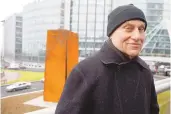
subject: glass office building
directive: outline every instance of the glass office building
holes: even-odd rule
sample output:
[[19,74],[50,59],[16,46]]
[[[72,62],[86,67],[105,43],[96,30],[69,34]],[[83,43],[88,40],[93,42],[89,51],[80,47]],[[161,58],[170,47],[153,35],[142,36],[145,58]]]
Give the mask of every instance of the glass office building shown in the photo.
[[170,57],[170,53],[171,47],[170,48],[171,43],[170,42],[170,38],[167,25],[171,18],[170,15],[170,10],[171,4],[170,6],[169,1],[165,0],[147,0],[146,7],[146,16],[148,23],[147,33],[146,40],[144,47],[142,51],[141,55],[146,56],[157,56],[166,57]]
[[5,20],[4,20],[3,24],[4,28],[4,48],[3,46],[4,50],[3,50],[4,52],[4,59],[9,62],[14,62],[12,61],[20,62],[22,58],[22,33],[23,29],[22,27],[23,21],[23,19],[21,14],[15,14],[9,17]]
[[84,57],[82,58],[89,56],[95,52],[95,51],[99,50],[102,44],[106,38],[107,19],[107,16],[110,11],[111,11],[112,7],[112,0],[74,0],[70,3],[72,4],[71,9],[72,13],[71,14],[71,21],[70,30],[79,34],[79,51],[80,57]]
[[170,10],[170,6],[169,1],[165,0],[130,0],[126,1],[120,0],[88,0],[73,0],[72,3],[71,12],[72,10],[71,17],[71,21],[70,30],[78,33],[79,35],[79,40],[80,46],[79,50],[80,56],[84,58],[91,55],[92,54],[97,50],[99,50],[103,42],[107,39],[106,35],[107,21],[107,17],[110,12],[116,7],[121,5],[133,3],[136,6],[143,10],[147,18],[148,24],[146,40],[145,46],[141,53],[141,55],[146,56],[162,56],[169,57],[170,53],[170,41],[169,37],[168,30],[166,27],[166,20],[170,19],[170,14],[169,16]]
[[46,46],[47,30],[53,29],[64,28],[64,2],[63,2],[60,0],[43,0],[41,1],[36,1],[25,6],[23,10],[23,43],[22,53],[23,51],[23,61],[25,62],[29,62],[44,63],[45,59]]
[[166,25],[169,25],[165,22],[170,19],[171,10],[170,9],[171,6],[168,0],[126,0],[128,1],[122,0],[66,0],[62,1],[50,0],[41,0],[43,1],[30,4],[24,7],[23,16],[23,45],[22,49],[23,55],[23,61],[34,62],[44,62],[45,58],[46,33],[48,29],[56,29],[61,28],[68,29],[79,34],[79,57],[82,59],[91,55],[96,51],[100,49],[103,43],[107,38],[106,32],[107,26],[107,22],[108,14],[116,7],[124,4],[128,4],[132,3],[136,6],[143,10],[147,18],[148,23],[146,41],[143,49],[141,53],[142,56],[157,56],[170,57],[170,39]]

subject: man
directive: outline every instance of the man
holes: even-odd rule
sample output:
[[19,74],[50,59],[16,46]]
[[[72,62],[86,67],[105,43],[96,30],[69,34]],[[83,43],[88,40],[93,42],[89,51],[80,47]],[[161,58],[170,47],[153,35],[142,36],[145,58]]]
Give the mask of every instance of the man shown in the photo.
[[108,17],[107,34],[109,38],[104,44],[100,50],[96,54],[92,56],[87,58],[79,63],[72,71],[67,81],[62,94],[59,102],[57,106],[55,114],[159,114],[159,107],[157,101],[157,96],[155,90],[153,77],[148,67],[145,62],[138,57],[145,39],[145,30],[147,26],[147,23],[143,12],[132,4],[118,7],[110,13]]

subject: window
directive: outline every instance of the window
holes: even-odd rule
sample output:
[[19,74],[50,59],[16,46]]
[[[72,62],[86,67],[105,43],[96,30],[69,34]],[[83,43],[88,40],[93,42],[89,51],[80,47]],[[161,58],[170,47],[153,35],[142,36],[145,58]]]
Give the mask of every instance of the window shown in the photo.
[[77,31],[77,27],[78,23],[73,22],[72,25],[72,30]]
[[22,39],[20,38],[16,38],[16,43],[20,43],[21,44],[22,43]]
[[157,16],[147,16],[147,20],[150,21],[157,21],[157,22],[162,20],[162,17],[161,16],[155,17]]
[[16,20],[18,20],[22,21],[22,17],[16,16]]
[[16,32],[22,32],[22,28],[20,28],[16,27]]
[[89,48],[93,48],[95,44],[94,42],[86,42],[86,47]]
[[88,0],[89,4],[95,4],[96,2],[96,0]]
[[97,4],[96,10],[96,14],[102,14],[100,15],[104,14],[104,6],[99,4],[98,6]]
[[154,49],[152,53],[157,54],[164,54],[164,49]]
[[61,24],[63,25],[64,24],[64,20],[65,19],[61,18],[60,23]]
[[165,41],[167,42],[171,42],[170,41],[169,37],[165,37]]
[[103,43],[96,42],[95,44],[95,48],[101,48],[102,44]]
[[157,42],[157,43],[156,47],[163,48],[165,48],[165,43],[163,42]]
[[16,48],[21,49],[22,48],[22,44],[16,44]]
[[88,22],[95,22],[95,15],[93,14],[88,14]]
[[85,42],[80,42],[79,45],[80,48],[85,48]]
[[64,16],[64,11],[65,10],[61,9],[60,16]]
[[150,8],[154,8],[155,6],[155,4],[153,3],[147,3],[147,7]]
[[103,23],[96,23],[96,30],[103,30]]
[[151,51],[151,49],[147,48],[145,49],[144,50],[145,53],[150,53]]
[[16,37],[20,37],[21,39],[22,35],[21,33],[20,33],[16,33]]
[[86,0],[80,0],[80,5],[86,5],[88,1]]
[[39,56],[45,56],[46,54],[45,50],[40,50],[39,52]]
[[85,55],[85,50],[79,50],[79,55],[82,57],[86,56]]
[[72,21],[74,22],[78,22],[78,15],[72,15]]
[[95,5],[89,5],[88,8],[88,14],[95,14]]
[[170,49],[170,44],[168,43],[166,43],[165,46],[166,49]]
[[102,26],[103,24],[104,16],[99,14],[97,15],[96,16],[96,20],[97,22],[101,22]]
[[66,8],[65,7],[64,1],[63,3],[62,1],[61,8],[62,9]]
[[38,61],[38,57],[34,56],[33,55],[32,59],[34,62]]
[[86,21],[86,15],[84,14],[80,14],[79,19],[79,21],[85,23]]
[[78,5],[74,5],[76,6],[72,7],[72,10],[74,14],[77,14],[78,12]]
[[86,5],[82,5],[84,6],[80,6],[79,12],[81,13],[79,14],[86,14],[87,10],[87,9]]
[[79,30],[79,36],[81,37],[85,37],[86,35],[86,31],[84,30]]
[[147,47],[151,47],[152,48],[154,46],[155,42],[150,42],[145,46]]
[[155,8],[158,9],[163,9],[163,4],[159,3],[157,4],[155,4]]
[[112,8],[111,10],[111,5],[110,4],[106,6],[105,9],[105,14],[107,15],[111,12]]
[[15,52],[17,54],[21,54],[22,52],[22,50],[20,49],[16,49]]
[[87,26],[87,30],[90,30],[94,31],[95,25],[95,23],[88,23]]
[[39,57],[39,61],[42,62],[46,61],[45,60],[45,57]]
[[95,35],[96,39],[98,37],[102,37],[103,35],[103,30],[97,30],[96,28],[96,37]]
[[73,4],[75,8],[75,5],[78,5],[80,0],[74,0]]
[[79,30],[86,30],[86,23],[79,23]]
[[170,49],[166,49],[168,50],[165,50],[165,53],[168,55],[170,55]]
[[90,37],[94,37],[94,31],[90,30],[87,31],[87,36]]
[[163,9],[163,4],[159,3],[148,3],[147,6],[149,8],[162,9]]
[[113,4],[111,2],[113,1],[109,0],[106,0],[105,3],[109,5]]
[[20,22],[16,22],[16,26],[22,26],[22,23]]
[[21,58],[21,55],[15,55],[15,59],[17,60],[21,60],[22,56]]

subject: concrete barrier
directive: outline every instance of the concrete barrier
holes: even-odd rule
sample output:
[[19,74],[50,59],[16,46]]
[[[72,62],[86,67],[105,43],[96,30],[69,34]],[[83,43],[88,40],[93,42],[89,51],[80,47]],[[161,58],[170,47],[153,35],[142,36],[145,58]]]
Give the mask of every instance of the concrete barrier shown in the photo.
[[167,83],[169,82],[170,84],[171,78],[165,78],[167,79],[158,80],[160,81],[155,81],[155,86],[162,84]]

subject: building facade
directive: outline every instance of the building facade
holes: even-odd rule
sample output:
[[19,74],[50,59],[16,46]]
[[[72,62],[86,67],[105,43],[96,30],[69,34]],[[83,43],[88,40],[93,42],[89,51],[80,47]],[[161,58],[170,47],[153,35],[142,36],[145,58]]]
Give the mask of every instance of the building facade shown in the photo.
[[44,0],[31,3],[24,7],[23,14],[23,61],[30,62],[44,62],[45,58],[45,49],[47,33],[47,29],[55,29],[62,28],[70,30],[79,34],[79,56],[81,60],[91,55],[95,52],[100,49],[103,43],[107,38],[106,34],[107,26],[107,21],[108,15],[112,10],[118,6],[132,3],[136,6],[143,10],[147,18],[148,23],[146,41],[143,49],[140,56],[155,56],[170,57],[170,37],[168,33],[168,30],[166,26],[165,21],[170,19],[171,9],[170,11],[171,4],[170,6],[169,0],[126,0],[128,1],[122,0],[58,0],[60,1],[54,0]]
[[107,16],[112,10],[118,6],[128,4],[133,4],[139,8],[142,9],[145,14],[147,18],[147,23],[148,23],[146,40],[145,45],[141,53],[141,56],[155,56],[170,57],[170,37],[168,33],[168,30],[166,26],[166,20],[170,19],[170,14],[171,10],[169,9],[171,6],[168,0],[126,0],[128,1],[122,0],[101,0],[97,2],[97,0],[73,0],[72,13],[71,18],[72,16],[71,31],[77,32],[79,35],[80,49],[79,47],[80,58],[84,58],[91,55],[92,54],[96,51],[99,50],[102,44],[107,37],[106,36]]
[[71,6],[72,11],[71,15],[72,19],[71,22],[71,26],[70,30],[79,34],[79,50],[80,58],[84,58],[91,55],[96,51],[99,50],[103,43],[106,38],[107,18],[108,14],[112,9],[112,4],[113,0],[73,0],[72,3],[72,8]]
[[169,0],[147,0],[146,7],[146,16],[148,24],[146,40],[144,47],[141,54],[143,56],[151,56],[166,57],[170,57],[171,52],[170,54],[171,46],[170,48],[171,43],[170,39],[169,30],[167,26],[171,20],[170,14],[171,10],[170,9],[171,5],[169,2]]
[[20,14],[15,14],[9,17],[5,20],[4,21],[3,26],[4,24],[4,49],[3,47],[4,51],[4,60],[8,61],[9,62],[14,62],[12,61],[20,62],[22,58],[22,29],[23,31],[22,26],[23,21],[22,20],[22,15]]
[[[45,49],[47,34],[47,30],[56,29],[62,28],[69,29],[70,15],[70,12],[66,12],[71,10],[66,9],[71,7],[68,6],[67,1],[65,4],[65,1],[61,0],[45,0],[39,1],[41,0],[37,1],[36,1],[27,5],[23,8],[23,48],[22,50],[23,54],[23,58],[22,60],[26,62],[34,62],[41,63],[45,61]],[[65,18],[65,16],[67,17],[69,18]]]

